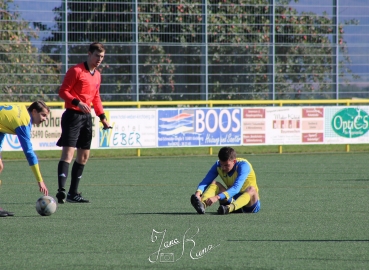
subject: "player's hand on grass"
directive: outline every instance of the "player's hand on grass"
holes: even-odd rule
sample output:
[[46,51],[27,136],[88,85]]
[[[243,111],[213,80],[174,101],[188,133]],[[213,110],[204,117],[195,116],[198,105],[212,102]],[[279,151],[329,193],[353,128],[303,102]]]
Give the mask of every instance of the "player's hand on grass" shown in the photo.
[[43,182],[38,182],[40,192],[42,192],[46,197],[48,194],[48,190],[44,182],[42,181]]

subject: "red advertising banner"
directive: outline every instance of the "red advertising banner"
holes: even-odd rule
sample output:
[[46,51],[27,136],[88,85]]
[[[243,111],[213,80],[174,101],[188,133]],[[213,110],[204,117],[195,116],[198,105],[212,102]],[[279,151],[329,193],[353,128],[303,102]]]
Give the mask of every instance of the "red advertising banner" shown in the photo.
[[325,123],[324,114],[324,108],[322,107],[312,107],[310,108],[302,108],[302,143],[311,143],[315,144],[324,142],[324,127]]
[[246,144],[264,144],[265,142],[265,134],[244,134],[243,137],[243,143]]
[[266,127],[265,114],[265,108],[244,108],[243,111],[243,117],[242,121],[243,131],[243,144],[265,144],[265,131]]
[[302,142],[305,143],[320,143],[324,141],[324,134],[322,133],[303,133],[302,136]]

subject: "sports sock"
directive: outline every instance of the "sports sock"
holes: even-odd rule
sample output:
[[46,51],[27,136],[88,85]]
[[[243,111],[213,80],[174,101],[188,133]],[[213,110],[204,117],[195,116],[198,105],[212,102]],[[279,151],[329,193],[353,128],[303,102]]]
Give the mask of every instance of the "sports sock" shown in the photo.
[[84,168],[85,165],[80,164],[75,161],[72,168],[71,181],[71,183],[69,191],[70,194],[76,194],[78,193],[78,189],[79,183],[82,177],[82,175]]
[[[210,184],[207,188],[202,195],[201,200],[203,202],[207,200],[207,199],[216,195],[219,193],[219,187],[215,184]],[[205,206],[206,208],[206,205]]]
[[[245,192],[234,201],[231,205],[233,204],[234,206],[234,210],[232,211],[235,211],[245,206],[249,203],[251,198],[249,194],[250,193]],[[231,209],[230,207],[230,212],[232,212]]]
[[66,190],[64,189],[66,182],[68,176],[69,164],[70,163],[68,163],[64,161],[59,161],[58,166],[58,190]]

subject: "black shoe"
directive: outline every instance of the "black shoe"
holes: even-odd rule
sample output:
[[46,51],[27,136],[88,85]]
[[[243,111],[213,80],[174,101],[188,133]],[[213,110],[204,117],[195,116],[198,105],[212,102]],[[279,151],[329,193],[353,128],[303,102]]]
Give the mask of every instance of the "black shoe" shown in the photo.
[[14,216],[14,212],[10,212],[0,208],[0,217],[13,216]]
[[89,203],[89,200],[83,198],[81,193],[73,194],[68,193],[67,198],[67,202],[76,203]]
[[64,204],[66,201],[67,195],[65,191],[66,190],[58,190],[58,194],[57,192],[56,197],[58,199],[58,203],[60,204]]
[[194,193],[192,196],[191,194],[191,203],[192,205],[198,213],[199,214],[205,214],[205,207],[204,205],[198,198]]
[[230,213],[229,211],[229,207],[224,205],[220,205],[217,211],[219,215],[225,215]]

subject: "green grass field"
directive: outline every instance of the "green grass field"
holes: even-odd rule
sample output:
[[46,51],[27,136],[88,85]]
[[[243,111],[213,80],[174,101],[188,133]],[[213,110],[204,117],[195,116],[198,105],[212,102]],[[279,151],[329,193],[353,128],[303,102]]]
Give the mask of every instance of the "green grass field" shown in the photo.
[[[261,154],[257,155],[240,154],[252,163],[256,172],[261,198],[261,211],[257,214],[233,214],[225,216],[216,215],[217,206],[209,207],[205,215],[198,215],[190,204],[190,196],[215,160],[217,156],[179,156],[165,157],[91,158],[86,167],[80,186],[83,196],[91,200],[90,204],[69,204],[59,205],[57,212],[49,217],[40,217],[35,210],[35,202],[41,195],[25,159],[4,161],[5,168],[1,175],[0,206],[17,214],[13,217],[0,218],[1,237],[0,246],[0,269],[221,269],[369,269],[369,196],[368,153],[312,153],[307,154]],[[51,194],[55,196],[57,188],[57,159],[40,160],[40,167]]]

